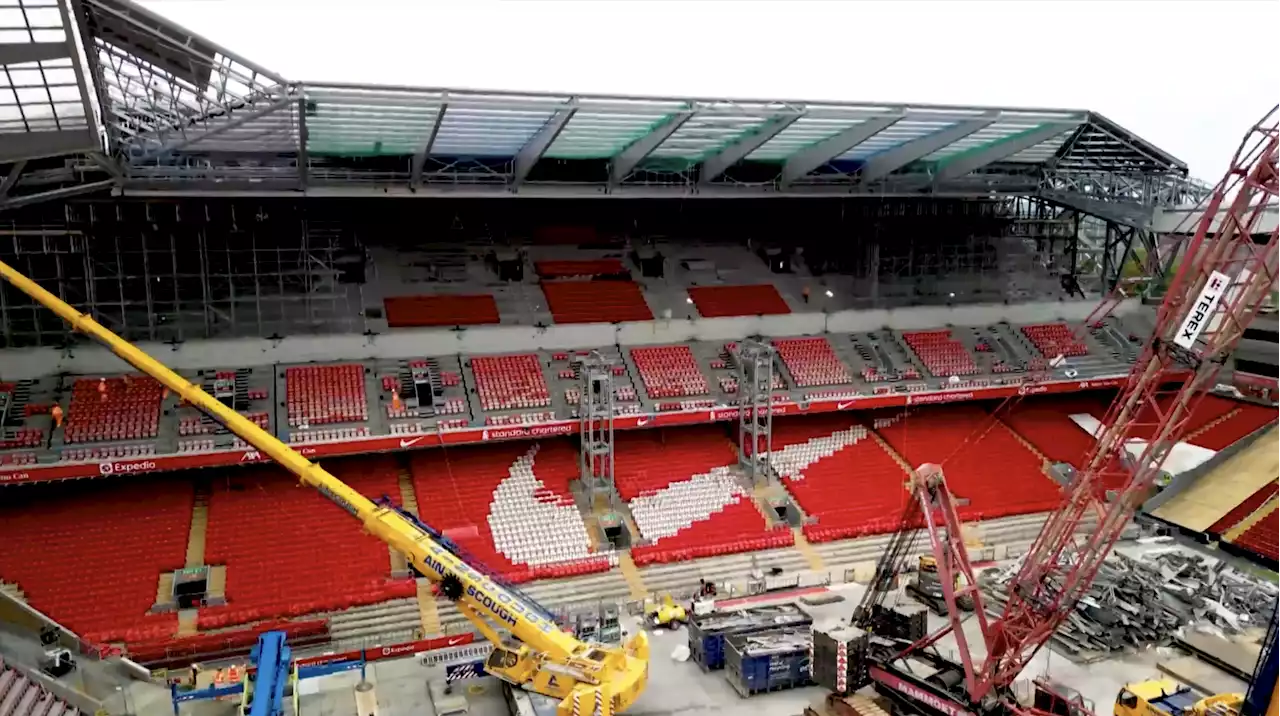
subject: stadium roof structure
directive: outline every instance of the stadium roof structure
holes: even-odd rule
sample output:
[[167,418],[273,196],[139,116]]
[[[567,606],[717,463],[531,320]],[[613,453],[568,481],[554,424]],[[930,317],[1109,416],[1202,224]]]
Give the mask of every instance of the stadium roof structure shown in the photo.
[[129,195],[363,196],[368,195],[679,197],[848,196],[860,195],[1035,196],[1130,227],[1144,228],[1154,209],[1194,201],[1205,188],[1188,178],[1186,164],[1093,111],[1073,110],[524,93],[301,82],[288,80],[127,0],[4,0],[0,7],[0,83],[0,161],[11,168],[0,189],[0,208],[106,189]]

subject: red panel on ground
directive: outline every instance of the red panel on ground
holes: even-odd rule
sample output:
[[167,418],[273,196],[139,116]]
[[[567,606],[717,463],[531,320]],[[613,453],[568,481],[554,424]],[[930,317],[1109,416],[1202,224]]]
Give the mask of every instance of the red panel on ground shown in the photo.
[[383,299],[389,327],[415,327],[493,324],[500,322],[498,309],[492,294],[475,295],[403,296]]
[[647,304],[638,284],[630,281],[560,281],[541,283],[555,322],[560,324],[601,322],[608,323],[627,321],[653,321],[653,314]]
[[618,276],[630,275],[620,259],[596,259],[594,260],[553,260],[537,261],[534,265],[535,271],[541,278],[548,279],[603,276]]
[[688,291],[701,317],[713,317],[790,314],[790,309],[775,287],[769,283],[756,285],[691,287]]

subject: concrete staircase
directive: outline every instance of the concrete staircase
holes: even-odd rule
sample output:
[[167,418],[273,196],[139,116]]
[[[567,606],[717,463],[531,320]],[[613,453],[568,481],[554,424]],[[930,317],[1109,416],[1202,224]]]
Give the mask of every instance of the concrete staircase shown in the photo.
[[1013,436],[1015,440],[1025,448],[1037,456],[1042,461],[1042,471],[1047,471],[1053,462],[1040,450],[1012,427],[999,418],[993,416],[992,420],[999,424],[994,429],[1003,429]]
[[422,578],[416,580],[420,627],[423,638],[429,638],[443,633],[440,618],[436,597],[433,593],[429,580]]
[[797,527],[792,529],[796,549],[804,558],[810,570],[818,572],[826,571],[825,564],[821,556],[809,542],[807,538],[804,534],[802,528]]
[[27,603],[27,599],[25,594],[17,584],[0,580],[0,594],[3,594],[16,601]]
[[1243,411],[1241,408],[1235,407],[1201,427],[1195,430],[1190,432],[1183,438],[1183,442],[1191,442],[1196,438],[1206,433],[1213,428],[1231,419]]
[[196,609],[183,609],[178,612],[178,623],[176,635],[179,637],[195,636],[198,632],[197,617],[198,613]]
[[205,565],[206,542],[208,523],[208,505],[210,493],[210,488],[207,480],[202,479],[196,483],[193,502],[192,514],[186,550],[185,563],[185,568],[197,568]]
[[619,569],[629,588],[631,599],[644,599],[649,593],[628,549],[618,553],[619,561]]
[[914,469],[883,437],[874,429],[868,431],[868,435],[877,442],[877,443],[903,470],[906,476],[914,475]]
[[[411,474],[406,464],[402,461],[399,468],[398,477],[398,487],[401,498],[402,508],[415,516],[419,516],[418,504],[415,490],[412,483]],[[410,573],[409,565],[405,556],[389,546],[390,573],[393,578],[400,578],[407,577]]]

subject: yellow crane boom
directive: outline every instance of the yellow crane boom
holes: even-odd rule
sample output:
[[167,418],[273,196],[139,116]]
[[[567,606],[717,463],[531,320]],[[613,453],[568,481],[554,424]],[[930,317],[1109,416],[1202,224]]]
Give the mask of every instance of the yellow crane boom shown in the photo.
[[[621,647],[584,643],[563,631],[538,607],[471,566],[412,519],[394,508],[373,502],[217,399],[1,261],[0,276],[69,323],[75,330],[97,340],[130,365],[153,378],[214,419],[362,522],[366,530],[403,554],[418,571],[434,582],[495,648],[486,663],[486,671],[522,688],[560,699],[559,716],[609,716],[631,707],[645,687],[648,673],[648,640],[641,631]],[[506,630],[512,637],[504,639],[498,630]]]

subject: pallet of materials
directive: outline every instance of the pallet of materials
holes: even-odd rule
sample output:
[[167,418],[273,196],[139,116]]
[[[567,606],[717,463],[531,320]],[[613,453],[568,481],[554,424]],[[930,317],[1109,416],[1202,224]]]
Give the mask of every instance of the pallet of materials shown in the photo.
[[731,685],[744,697],[766,692],[807,686],[812,683],[810,671],[811,632],[808,627],[778,629],[750,634],[729,635],[725,639],[725,674]]
[[867,656],[870,645],[870,634],[856,626],[842,625],[834,628],[812,631],[812,677],[817,684],[840,696],[849,695],[869,683]]
[[787,627],[808,627],[812,622],[812,618],[794,605],[785,604],[739,610],[730,612],[719,612],[693,617],[688,627],[688,636],[691,658],[705,671],[719,670],[725,667],[725,638],[730,635],[740,635]]

